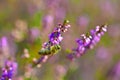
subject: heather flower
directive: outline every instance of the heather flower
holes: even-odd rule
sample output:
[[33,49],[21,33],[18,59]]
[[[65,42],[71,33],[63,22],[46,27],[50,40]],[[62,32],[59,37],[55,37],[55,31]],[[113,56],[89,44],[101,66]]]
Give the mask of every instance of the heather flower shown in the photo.
[[1,75],[0,80],[12,80],[12,79],[15,74],[17,67],[17,63],[10,60],[7,60],[5,63],[3,68],[2,69],[2,77]]
[[70,22],[66,20],[65,20],[63,24],[59,24],[57,28],[55,28],[55,30],[50,34],[49,38],[49,42],[53,44],[53,45],[60,44],[60,43],[63,39],[62,34],[60,33],[65,32],[66,32],[70,26],[68,23]]
[[70,22],[67,20],[66,20],[62,23],[64,24],[59,24],[57,28],[56,27],[52,33],[51,33],[49,37],[49,41],[44,43],[43,46],[43,48],[47,48],[53,45],[59,45],[62,40],[63,40],[62,33],[62,32],[66,32],[70,26],[68,23]]
[[49,48],[54,45],[59,45],[62,40],[63,40],[62,33],[62,32],[66,32],[70,26],[68,23],[70,22],[67,20],[66,20],[62,23],[64,24],[59,24],[57,28],[56,27],[52,33],[51,33],[49,37],[49,41],[44,43],[43,46],[43,48]]
[[70,26],[68,23],[70,22],[67,20],[66,20],[62,23],[64,24],[59,24],[58,27],[57,26],[49,36],[49,41],[44,43],[40,51],[38,52],[41,56],[41,58],[37,60],[34,60],[35,65],[38,64],[43,63],[41,62],[46,62],[46,61],[49,57],[50,56],[55,54],[59,52],[57,51],[60,51],[61,48],[60,43],[63,39],[62,34],[63,33],[67,31]]
[[107,25],[103,25],[101,26],[96,26],[96,29],[95,30],[91,30],[91,32],[90,32],[92,37],[91,44],[90,43],[89,48],[93,49],[92,48],[100,41],[102,35],[104,35],[104,34],[107,30]]
[[81,35],[80,39],[79,39],[76,41],[78,45],[76,49],[72,50],[73,51],[71,55],[70,53],[67,57],[71,60],[74,60],[75,57],[79,57],[83,55],[83,53],[84,55],[87,49],[92,49],[100,40],[102,35],[104,35],[104,34],[107,30],[107,26],[105,25],[101,25],[103,26],[96,26],[96,29],[91,30],[90,33],[84,34]]
[[60,32],[54,31],[56,32],[51,33],[50,36],[50,42],[53,44],[58,44],[62,41],[63,37],[62,37]]

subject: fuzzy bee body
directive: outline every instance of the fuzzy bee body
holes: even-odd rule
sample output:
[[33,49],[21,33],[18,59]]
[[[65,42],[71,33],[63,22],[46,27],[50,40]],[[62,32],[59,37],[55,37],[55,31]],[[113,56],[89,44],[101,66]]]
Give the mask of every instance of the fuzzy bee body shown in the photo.
[[44,48],[39,51],[38,53],[41,55],[48,55],[55,54],[59,51],[60,51],[61,48],[60,45],[54,45],[52,46],[48,47],[50,48],[45,48],[44,50]]

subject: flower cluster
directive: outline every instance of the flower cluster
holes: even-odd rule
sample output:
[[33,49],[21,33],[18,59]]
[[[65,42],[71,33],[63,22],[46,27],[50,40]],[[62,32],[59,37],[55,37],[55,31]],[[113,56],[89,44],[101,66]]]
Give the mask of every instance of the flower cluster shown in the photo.
[[68,23],[70,22],[67,20],[66,20],[62,23],[64,24],[59,24],[57,28],[55,28],[53,32],[50,34],[49,39],[49,43],[52,45],[60,44],[61,40],[62,42],[63,37],[62,36],[62,32],[66,32],[70,26]]
[[38,53],[42,56],[37,62],[35,59],[35,63],[37,64],[43,62],[47,60],[49,55],[51,55],[55,54],[61,49],[60,44],[61,41],[63,40],[62,33],[67,31],[69,27],[70,27],[69,22],[70,21],[66,20],[62,23],[64,24],[59,24],[58,27],[57,26],[49,36],[49,41],[44,43],[41,49]]
[[104,34],[107,30],[107,25],[103,25],[101,26],[95,26],[97,27],[89,32],[91,33],[83,34],[81,35],[80,39],[79,39],[76,41],[78,45],[77,48],[72,50],[73,51],[71,55],[70,53],[67,57],[71,60],[74,60],[75,57],[79,57],[83,55],[84,53],[85,55],[85,51],[88,49],[92,49],[100,40],[102,35],[104,35]]
[[3,68],[2,69],[2,74],[0,78],[0,80],[12,80],[12,78],[14,75],[16,71],[17,67],[17,63],[10,60],[7,60],[5,63]]

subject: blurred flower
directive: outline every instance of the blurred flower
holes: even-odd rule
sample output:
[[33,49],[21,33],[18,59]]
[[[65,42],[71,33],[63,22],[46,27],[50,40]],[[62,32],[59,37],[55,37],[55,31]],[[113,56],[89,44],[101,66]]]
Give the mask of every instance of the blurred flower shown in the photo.
[[10,52],[9,48],[8,39],[6,36],[3,36],[1,39],[0,44],[1,42],[1,48],[2,54],[3,54],[7,57],[8,57]]
[[24,40],[26,32],[28,31],[28,26],[26,22],[22,20],[17,20],[15,23],[15,27],[12,31],[11,34],[15,40],[19,42],[23,40]]
[[40,66],[41,68],[41,63],[45,63],[48,59],[49,55],[45,55],[43,56],[38,59],[34,58],[33,60],[34,64],[33,67],[36,66],[39,68]]
[[33,15],[37,9],[37,6],[35,5],[29,5],[28,7],[28,11],[30,15]]
[[42,30],[43,33],[40,34],[44,36],[45,35],[46,35],[50,33],[54,26],[54,15],[50,13],[48,14],[43,16],[42,21],[42,25],[43,29],[42,27],[43,32]]
[[105,62],[111,59],[109,58],[111,57],[109,52],[107,51],[109,50],[104,47],[101,47],[97,49],[96,55],[97,59],[102,60]]
[[60,65],[56,65],[55,70],[55,80],[59,80],[63,79],[64,75],[66,74],[67,70],[64,66]]
[[120,28],[120,26],[119,28],[120,24],[114,24],[110,26],[108,32],[109,35],[113,38],[119,38],[120,34],[120,30],[119,32]]
[[120,79],[120,62],[116,65],[115,70],[116,70],[115,73],[116,77]]
[[17,63],[11,60],[7,60],[5,63],[3,68],[2,69],[2,77],[1,75],[0,80],[12,80],[12,79],[16,72],[17,68]]
[[61,7],[58,7],[55,11],[55,18],[58,20],[63,20],[66,15],[66,13],[65,9],[60,6]]
[[15,30],[12,30],[11,34],[15,40],[19,42],[23,40],[24,38],[24,34],[18,30],[17,29],[13,29]]
[[51,28],[53,26],[54,22],[54,17],[51,15],[46,15],[43,19],[43,27],[46,28]]
[[[116,11],[116,5],[114,4],[115,3],[109,0],[105,0],[100,2],[100,7],[103,13],[103,15],[110,17],[115,17]],[[107,15],[105,14],[108,13]]]
[[17,48],[14,42],[11,37],[7,36],[2,36],[0,39],[0,65],[3,65],[4,64],[4,60],[7,58],[12,57],[14,57],[16,52],[16,48]]
[[47,6],[53,8],[57,8],[57,7],[60,2],[60,0],[45,0]]
[[89,22],[89,17],[85,15],[81,16],[78,18],[78,23],[80,27],[85,28],[88,26]]
[[30,39],[28,39],[32,42],[33,42],[37,39],[39,38],[40,34],[40,32],[38,28],[30,28],[29,32],[28,36],[29,34]]
[[17,20],[15,23],[15,25],[16,29],[23,32],[27,31],[27,28],[28,26],[26,22],[22,20]]
[[20,57],[25,58],[30,58],[29,50],[25,48],[24,51],[23,55]]
[[113,66],[111,70],[110,68],[110,71],[108,71],[107,77],[113,80],[120,80],[120,62],[119,62]]
[[[71,54],[67,55],[67,58],[72,61],[75,60],[76,54],[77,53],[69,53]],[[79,55],[78,54],[78,56],[79,56]]]
[[25,78],[30,78],[31,76],[32,74],[33,76],[33,67],[32,69],[30,65],[23,66],[25,67],[25,73],[24,74]]

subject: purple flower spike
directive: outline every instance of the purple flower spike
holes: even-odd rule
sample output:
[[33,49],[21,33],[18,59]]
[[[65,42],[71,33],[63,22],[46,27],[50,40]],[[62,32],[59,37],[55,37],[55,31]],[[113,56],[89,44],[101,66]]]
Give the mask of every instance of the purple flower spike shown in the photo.
[[2,69],[2,77],[1,75],[0,80],[12,80],[12,78],[14,75],[16,71],[17,67],[17,63],[10,60],[7,60],[5,63],[4,67]]
[[76,41],[78,45],[76,49],[72,50],[73,51],[72,54],[69,55],[70,59],[72,58],[73,60],[73,57],[79,57],[83,55],[83,53],[84,55],[87,49],[92,49],[100,40],[102,35],[104,35],[104,34],[107,30],[107,26],[105,25],[101,25],[103,26],[96,26],[96,29],[91,30],[89,34],[88,33],[86,34],[82,34],[80,38],[81,39],[79,39]]
[[53,45],[59,45],[62,40],[63,40],[62,33],[62,32],[66,32],[70,26],[68,23],[70,22],[67,20],[66,20],[62,23],[64,24],[59,24],[57,28],[56,27],[52,33],[51,33],[49,37],[49,41],[46,43],[44,44],[46,44],[44,48],[47,47],[49,47]]
[[90,32],[92,37],[94,38],[91,40],[91,43],[89,47],[92,49],[100,40],[102,35],[104,35],[104,34],[107,30],[107,25],[104,25],[100,26],[96,26],[96,29],[95,30],[91,30],[91,32]]
[[[47,59],[51,56],[56,53],[60,50],[60,44],[63,39],[62,34],[62,33],[67,31],[69,27],[70,27],[69,22],[70,21],[66,20],[62,23],[64,24],[59,24],[58,27],[57,26],[49,36],[49,41],[44,43],[40,51],[39,52],[40,55],[42,55],[37,61],[36,63],[36,61],[35,59],[36,64],[35,62],[35,65],[40,64],[46,62]],[[46,55],[43,55],[44,54]]]
[[50,42],[53,44],[58,44],[62,41],[63,37],[62,37],[60,32],[54,32],[50,34]]

